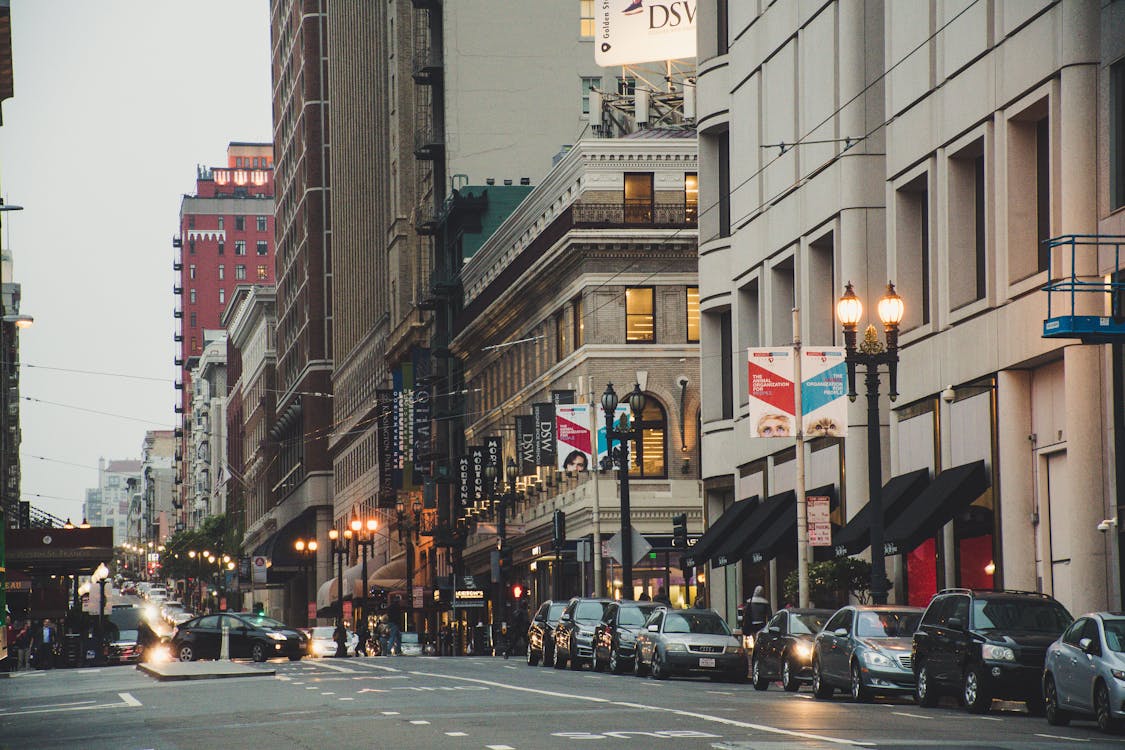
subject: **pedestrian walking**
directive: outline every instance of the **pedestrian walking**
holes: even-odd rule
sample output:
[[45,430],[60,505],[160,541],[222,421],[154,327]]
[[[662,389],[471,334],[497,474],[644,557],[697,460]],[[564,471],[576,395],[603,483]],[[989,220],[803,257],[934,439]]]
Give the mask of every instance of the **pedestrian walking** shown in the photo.
[[41,669],[52,669],[54,666],[54,651],[57,639],[57,631],[53,623],[50,619],[44,619],[41,624],[39,633],[37,655],[37,666]]
[[759,584],[754,590],[752,596],[746,600],[743,616],[743,636],[753,635],[765,627],[766,623],[772,615],[772,610],[769,602],[764,596],[764,588]]
[[368,656],[368,650],[369,631],[366,615],[358,621],[356,633],[358,638],[355,653],[356,656]]
[[31,633],[29,621],[23,621],[20,627],[16,632],[14,643],[16,651],[16,670],[21,671],[29,669],[29,656],[31,645]]
[[401,610],[397,601],[391,603],[388,609],[387,615],[388,631],[388,653],[392,653],[396,655],[401,655],[401,637],[399,625],[399,621],[401,618]]
[[652,601],[663,604],[667,606],[671,606],[670,599],[664,586],[660,586],[657,594]]

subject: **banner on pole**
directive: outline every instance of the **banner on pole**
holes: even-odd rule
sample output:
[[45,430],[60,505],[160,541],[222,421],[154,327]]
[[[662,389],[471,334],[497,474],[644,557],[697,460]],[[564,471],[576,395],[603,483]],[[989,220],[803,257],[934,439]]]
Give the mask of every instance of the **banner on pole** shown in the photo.
[[550,403],[534,403],[532,407],[535,426],[535,456],[536,466],[545,467],[555,467],[555,406]]
[[592,418],[593,408],[588,404],[559,404],[555,405],[558,469],[569,471],[585,471],[589,469],[593,460]]
[[748,350],[748,384],[749,390],[748,413],[753,437],[794,437],[795,431],[794,351],[791,347]]
[[803,348],[801,361],[803,429],[806,438],[823,437],[847,437],[847,413],[846,384],[847,374],[846,353],[844,347]]
[[535,424],[533,415],[519,415],[515,417],[517,462],[519,463],[519,476],[530,476],[536,474],[535,449]]

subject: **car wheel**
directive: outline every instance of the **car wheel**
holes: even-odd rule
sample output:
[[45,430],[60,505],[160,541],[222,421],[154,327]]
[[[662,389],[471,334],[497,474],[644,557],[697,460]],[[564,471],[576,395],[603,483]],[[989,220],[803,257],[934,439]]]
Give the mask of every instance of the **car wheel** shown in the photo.
[[871,694],[869,690],[863,683],[861,670],[857,662],[853,662],[851,669],[851,696],[854,702],[869,702],[871,699]]
[[652,659],[651,670],[651,675],[653,679],[660,680],[666,680],[669,676],[669,671],[664,662],[664,658],[658,650],[654,650]]
[[614,674],[620,674],[622,670],[620,659],[617,649],[611,649],[609,657],[608,666],[609,671]]
[[1045,678],[1043,686],[1044,702],[1044,713],[1049,724],[1053,726],[1064,726],[1070,723],[1070,718],[1069,714],[1060,708],[1058,694],[1056,685],[1052,675],[1048,673]]
[[532,649],[529,646],[527,653],[527,664],[530,666],[537,666],[540,660],[540,656]]
[[554,655],[553,666],[556,669],[564,669],[567,665],[567,657],[556,647]]
[[545,667],[552,667],[554,663],[555,654],[553,649],[548,651],[545,645],[542,652],[542,657],[541,664]]
[[1095,687],[1094,700],[1094,710],[1098,726],[1101,731],[1109,733],[1113,733],[1119,731],[1120,723],[1112,714],[1109,696],[1107,687],[1103,682],[1099,681]]
[[752,667],[751,672],[753,685],[756,690],[761,691],[767,690],[769,686],[769,682],[761,668],[759,659],[755,657],[752,662]]
[[184,644],[179,647],[178,655],[179,661],[186,662],[195,661],[197,657],[191,645]]
[[973,714],[983,714],[989,712],[991,708],[991,699],[984,681],[984,677],[979,667],[971,664],[965,671],[963,678],[962,699],[967,709]]
[[790,692],[797,692],[800,687],[800,681],[796,676],[796,665],[792,663],[791,657],[787,655],[783,658],[782,679],[782,686],[785,691]]
[[832,697],[834,691],[832,687],[824,682],[820,663],[818,659],[813,662],[812,670],[813,674],[812,681],[812,688],[815,697],[819,699],[828,699]]
[[571,655],[569,661],[569,666],[572,671],[580,671],[583,665],[583,660],[574,655]]
[[639,647],[634,657],[633,672],[635,676],[640,677],[646,676],[647,670],[641,659]]
[[932,684],[930,674],[927,666],[923,664],[919,667],[916,679],[915,696],[915,701],[919,706],[926,707],[932,707],[936,706],[940,697],[935,685]]
[[591,663],[591,669],[595,672],[604,672],[606,669],[606,662],[598,658],[595,652],[595,655]]
[[299,654],[295,654],[297,655],[290,655],[289,658],[290,661],[296,662],[301,660],[303,655]]
[[252,645],[251,653],[252,659],[256,662],[262,662],[266,661],[266,648],[264,643],[257,642]]

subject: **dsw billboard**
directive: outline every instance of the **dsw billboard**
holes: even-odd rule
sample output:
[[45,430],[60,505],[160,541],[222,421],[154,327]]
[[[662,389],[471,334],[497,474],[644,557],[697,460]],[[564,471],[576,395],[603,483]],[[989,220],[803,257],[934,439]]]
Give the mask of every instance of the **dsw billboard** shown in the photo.
[[673,59],[696,57],[696,0],[597,0],[595,59],[599,66],[607,67]]

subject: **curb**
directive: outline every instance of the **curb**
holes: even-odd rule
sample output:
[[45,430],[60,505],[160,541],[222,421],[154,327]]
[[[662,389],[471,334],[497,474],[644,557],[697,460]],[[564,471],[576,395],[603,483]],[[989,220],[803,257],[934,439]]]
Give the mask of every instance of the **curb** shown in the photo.
[[147,674],[158,681],[180,681],[210,679],[248,678],[268,676],[276,676],[276,669],[254,669],[246,672],[230,673],[212,673],[206,672],[182,674],[167,674],[147,664],[138,664],[137,669]]

